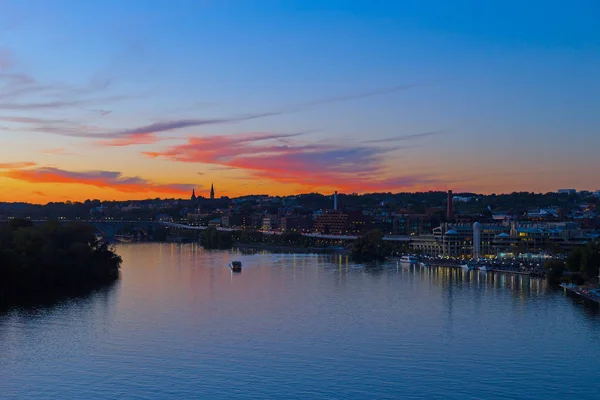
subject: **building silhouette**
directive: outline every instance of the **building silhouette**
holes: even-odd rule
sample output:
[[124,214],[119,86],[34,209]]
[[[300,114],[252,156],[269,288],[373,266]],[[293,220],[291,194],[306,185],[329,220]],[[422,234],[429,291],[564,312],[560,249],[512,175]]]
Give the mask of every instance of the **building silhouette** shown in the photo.
[[193,200],[194,202],[197,198],[195,194],[195,189],[193,189],[191,197],[192,202]]
[[214,184],[211,183],[210,198],[212,200],[214,200],[215,197]]

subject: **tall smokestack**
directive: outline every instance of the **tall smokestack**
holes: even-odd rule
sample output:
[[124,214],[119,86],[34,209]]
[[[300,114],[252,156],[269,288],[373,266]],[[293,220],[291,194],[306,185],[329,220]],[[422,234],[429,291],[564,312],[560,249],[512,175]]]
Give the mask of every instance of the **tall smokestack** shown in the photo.
[[448,190],[447,199],[447,219],[450,220],[453,218],[453,195],[452,190]]
[[338,192],[336,190],[334,193],[334,210],[337,211],[338,209],[338,195],[337,197]]

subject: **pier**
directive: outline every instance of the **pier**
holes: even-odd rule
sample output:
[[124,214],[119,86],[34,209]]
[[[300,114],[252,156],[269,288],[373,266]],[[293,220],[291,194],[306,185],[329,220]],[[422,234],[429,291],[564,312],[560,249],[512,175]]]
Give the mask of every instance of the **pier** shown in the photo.
[[577,286],[572,287],[568,285],[564,284],[559,285],[565,290],[565,292],[570,294],[576,296],[580,297],[594,304],[599,305],[600,305],[600,297],[588,293],[579,287]]

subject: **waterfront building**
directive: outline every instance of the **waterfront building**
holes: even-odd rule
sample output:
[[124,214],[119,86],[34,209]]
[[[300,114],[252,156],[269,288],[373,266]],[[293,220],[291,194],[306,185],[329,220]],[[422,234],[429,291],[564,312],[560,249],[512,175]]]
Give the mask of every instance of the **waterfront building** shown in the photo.
[[222,223],[221,221],[223,227],[230,227],[231,225],[231,215],[223,215],[221,219]]
[[263,218],[262,226],[262,230],[270,231],[279,229],[279,222],[278,218],[274,215],[265,215]]
[[360,212],[327,212],[316,216],[314,224],[314,230],[319,233],[337,235],[360,235],[373,228],[372,219],[364,215]]
[[[486,257],[495,256],[494,239],[499,234],[504,233],[508,234],[509,228],[505,226],[492,224],[483,224],[475,223],[478,225],[462,224],[451,224],[445,223],[433,229],[433,234],[416,236],[411,238],[410,248],[416,252],[431,256],[463,257],[468,258],[473,257],[476,249],[479,257]],[[477,250],[474,245],[474,230],[478,232],[479,236],[479,245]]]
[[285,216],[280,219],[280,229],[285,232],[308,232],[312,229],[313,223],[312,219],[308,217],[294,216]]
[[420,235],[431,234],[434,228],[440,225],[442,221],[440,214],[397,214],[392,217],[392,225],[391,230],[393,234],[402,235]]
[[220,217],[216,217],[214,218],[209,220],[208,222],[208,226],[211,227],[221,227],[222,225],[222,218]]
[[155,218],[156,221],[161,222],[173,222],[173,217],[167,214],[158,214]]
[[469,257],[482,258],[500,256],[513,256],[520,253],[560,252],[567,253],[578,247],[582,247],[599,236],[593,229],[581,229],[577,224],[565,222],[537,223],[527,223],[521,226],[514,220],[509,224],[498,224],[476,223],[472,225],[464,224],[444,224],[434,229],[432,234],[411,236],[410,248],[417,252],[430,256]]

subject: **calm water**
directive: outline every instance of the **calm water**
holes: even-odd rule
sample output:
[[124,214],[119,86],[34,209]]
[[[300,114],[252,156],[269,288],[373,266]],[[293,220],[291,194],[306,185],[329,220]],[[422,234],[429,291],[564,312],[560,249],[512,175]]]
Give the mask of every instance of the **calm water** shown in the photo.
[[442,399],[600,399],[600,316],[560,292],[548,291],[541,280],[461,271],[407,269],[390,262],[378,270],[368,270],[339,256],[256,254],[232,256],[244,262],[244,272],[233,276],[226,266],[232,257],[229,252],[206,252],[194,245],[151,244],[122,246],[118,249],[124,260],[121,282],[108,289],[84,298],[34,310],[13,310],[0,316],[0,398],[5,399],[359,399],[413,398]]

